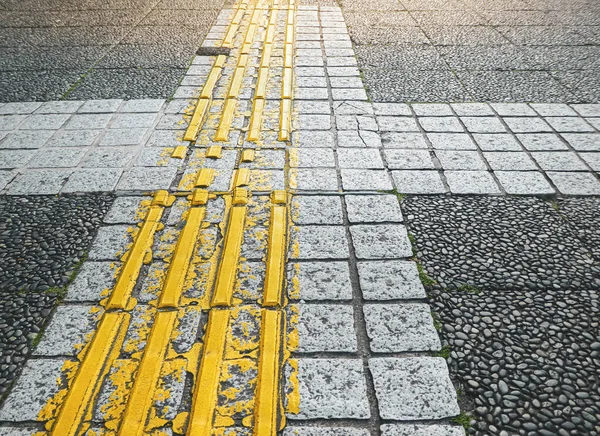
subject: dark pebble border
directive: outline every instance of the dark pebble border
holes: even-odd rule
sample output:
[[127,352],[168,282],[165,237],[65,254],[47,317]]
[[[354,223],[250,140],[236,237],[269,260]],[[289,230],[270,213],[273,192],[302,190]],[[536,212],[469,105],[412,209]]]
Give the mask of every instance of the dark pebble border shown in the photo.
[[65,287],[82,261],[104,217],[112,203],[113,197],[108,195],[54,196],[0,197],[0,399],[4,396],[19,373],[31,348],[50,315],[57,301],[64,292]]
[[432,308],[439,319],[451,375],[458,390],[462,409],[472,417],[468,435],[544,435],[600,435],[600,269],[597,257],[600,249],[600,200],[580,198],[551,202],[533,197],[407,197],[401,205],[417,251],[416,256],[432,282],[427,287]]

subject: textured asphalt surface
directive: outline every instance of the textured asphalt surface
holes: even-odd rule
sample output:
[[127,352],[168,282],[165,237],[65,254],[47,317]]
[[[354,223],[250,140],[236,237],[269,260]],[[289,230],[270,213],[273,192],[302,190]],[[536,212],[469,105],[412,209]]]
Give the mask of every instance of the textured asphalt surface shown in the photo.
[[223,0],[107,0],[64,1],[60,0],[31,1],[7,0],[0,3],[0,102],[72,99],[76,100],[114,98],[130,99],[137,98],[166,98],[172,95],[190,62],[223,5]]
[[417,256],[430,278],[437,282],[427,287],[433,311],[440,317],[442,344],[448,347],[450,372],[462,398],[462,409],[476,418],[469,433],[475,435],[598,435],[600,420],[598,372],[600,368],[600,260],[597,230],[600,226],[600,202],[597,198],[564,200],[557,203],[531,198],[454,197],[410,197],[403,202],[403,212],[417,247]]

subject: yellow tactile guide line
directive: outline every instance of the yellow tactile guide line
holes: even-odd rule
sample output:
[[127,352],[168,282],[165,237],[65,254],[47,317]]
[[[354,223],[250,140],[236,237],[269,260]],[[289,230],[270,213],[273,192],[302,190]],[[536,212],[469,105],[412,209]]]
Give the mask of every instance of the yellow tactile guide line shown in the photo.
[[[50,400],[37,416],[45,423],[46,431],[37,433],[58,436],[83,435],[164,435],[167,427],[177,434],[196,435],[238,434],[240,426],[256,436],[275,435],[285,424],[282,405],[282,369],[286,355],[286,327],[284,281],[288,235],[288,196],[285,190],[270,193],[270,210],[263,295],[252,305],[244,304],[234,294],[242,261],[241,252],[245,229],[254,224],[248,214],[252,195],[245,187],[248,183],[248,169],[242,168],[235,171],[230,192],[215,194],[208,191],[214,177],[214,169],[204,168],[197,173],[194,191],[176,194],[188,198],[185,222],[163,271],[157,299],[147,304],[140,303],[134,298],[143,266],[151,262],[157,234],[163,229],[162,216],[172,206],[176,196],[166,191],[156,191],[142,224],[134,233],[134,241],[123,257],[123,265],[118,269],[116,284],[101,303],[103,312],[95,332],[80,352],[76,362],[68,361],[63,368],[69,384]],[[284,52],[278,140],[288,141],[291,129],[295,8],[293,0],[286,7],[264,1],[243,0],[236,8],[221,45],[232,48],[245,27],[236,67],[230,81],[214,140],[227,142],[248,62],[248,54],[254,42],[261,44],[262,52],[247,136],[248,141],[260,141],[271,62],[279,14],[285,14]],[[225,200],[226,206],[221,226],[225,229],[222,242],[213,256],[213,265],[205,276],[196,273],[198,251],[202,246],[207,204],[218,196]],[[227,61],[226,56],[218,56],[202,89],[185,135],[186,140],[195,141],[205,122]],[[189,410],[179,411],[170,421],[157,411],[157,402],[169,397],[170,393],[163,385],[165,375],[183,377],[186,372],[194,375]],[[204,310],[208,318],[203,338],[184,353],[178,353],[173,346],[180,319],[185,312]],[[256,370],[251,397],[239,398],[235,396],[248,386],[233,387],[221,393],[222,384],[231,368]],[[108,379],[114,388],[106,404],[102,404],[103,422],[94,416],[100,394]],[[142,312],[147,328],[141,330],[135,344],[127,343],[127,335]],[[259,325],[260,337],[254,338],[246,331],[242,340],[231,333],[237,328],[246,329],[249,320]],[[185,293],[199,279],[207,290],[203,298],[188,298]],[[206,158],[221,159],[222,147],[213,145],[206,152]],[[254,158],[254,150],[239,150],[239,162],[251,162]],[[173,157],[184,158],[187,150],[177,147],[173,153]],[[231,404],[219,403],[219,394],[227,397]],[[262,25],[261,40],[255,41]]]

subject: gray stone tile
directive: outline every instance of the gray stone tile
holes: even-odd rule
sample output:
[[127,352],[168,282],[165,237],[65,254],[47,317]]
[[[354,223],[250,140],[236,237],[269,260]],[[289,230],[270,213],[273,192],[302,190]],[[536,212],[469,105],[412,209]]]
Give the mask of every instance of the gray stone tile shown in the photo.
[[301,148],[297,149],[291,149],[289,152],[289,163],[290,167],[309,168],[313,168],[326,167],[335,168],[336,164],[335,161],[335,157],[333,149],[325,148],[308,148],[304,149]]
[[35,150],[0,150],[0,169],[10,169],[19,168],[26,165],[36,152]]
[[342,169],[341,171],[342,186],[345,191],[383,191],[393,189],[387,170],[350,169]]
[[348,100],[367,101],[368,97],[365,90],[361,88],[335,88],[335,87],[331,89],[332,99],[338,101]]
[[169,167],[159,167],[155,168],[143,167],[135,167],[127,171],[118,184],[117,189],[122,190],[130,190],[149,191],[161,189],[168,189],[174,179],[177,172],[177,168]]
[[373,376],[376,394],[379,402],[380,414],[383,419],[406,420],[440,419],[458,415],[460,411],[457,401],[456,393],[449,377],[446,361],[440,357],[423,357],[389,358],[373,358],[369,360],[369,366]]
[[521,147],[513,135],[509,134],[474,134],[473,136],[479,147],[480,148],[485,151],[522,151]]
[[137,157],[133,166],[142,167],[177,167],[182,164],[182,160],[171,158],[173,150],[171,147],[160,148],[158,147],[154,147],[150,148],[144,148]]
[[431,142],[434,149],[451,150],[476,150],[477,148],[475,144],[468,134],[464,133],[428,133],[427,136]]
[[100,262],[88,261],[83,264],[76,277],[69,286],[65,301],[72,302],[96,302],[105,297],[116,281],[115,276],[117,265],[112,262]]
[[133,100],[125,101],[123,106],[121,110],[123,112],[159,112],[163,106],[166,100],[160,99],[135,99]]
[[348,220],[352,223],[366,223],[389,222],[402,222],[403,219],[398,199],[395,195],[346,195],[345,199],[348,216]]
[[566,133],[562,135],[565,139],[575,150],[580,151],[600,151],[600,134],[596,133],[590,134],[586,133],[576,134],[566,134]]
[[556,134],[550,133],[533,133],[531,134],[520,134],[516,136],[526,149],[530,151],[546,151],[567,150],[568,148],[564,142]]
[[90,129],[103,129],[107,127],[113,115],[111,114],[77,114],[72,116],[66,124],[65,129],[79,130]]
[[177,130],[161,130],[159,131],[154,131],[151,135],[146,145],[150,147],[175,147],[181,145],[188,145],[188,142],[184,142],[183,139],[184,132]]
[[435,169],[435,166],[428,150],[411,150],[391,149],[387,149],[383,152],[389,169]]
[[396,132],[420,132],[419,128],[414,118],[408,117],[384,116],[378,116],[377,119],[378,124],[381,131]]
[[331,128],[331,117],[328,115],[320,115],[300,114],[297,119],[292,122],[295,124],[294,128],[300,130],[327,130]]
[[61,191],[63,193],[90,192],[110,192],[114,190],[123,172],[121,169],[113,168],[91,168],[89,169],[81,169],[75,170]]
[[587,117],[600,117],[600,104],[575,104],[571,106],[582,116]]
[[[283,436],[370,436],[371,434],[368,430],[364,429],[348,427],[300,427],[288,425],[283,431]],[[29,436],[29,434],[25,435],[22,436]],[[20,434],[14,436],[21,436]]]
[[7,397],[0,412],[0,419],[4,421],[22,422],[23,421],[36,421],[40,411],[52,397],[58,393],[61,388],[57,380],[62,380],[62,367],[66,359],[31,359],[26,362],[22,372],[15,385]]
[[145,135],[148,129],[144,128],[127,128],[125,129],[109,129],[105,131],[99,143],[102,146],[119,146],[138,145],[143,144]]
[[578,157],[576,153],[565,151],[567,152],[555,152],[552,151],[548,152],[532,152],[533,157],[544,171],[586,171],[588,169],[584,162]]
[[299,226],[291,228],[291,247],[289,255],[290,259],[345,259],[349,258],[348,243],[345,230],[343,226]]
[[484,162],[481,158],[478,152],[474,151],[437,150],[436,149],[435,153],[440,162],[443,169],[448,170],[484,170],[487,168]]
[[379,130],[376,122],[374,117],[369,115],[336,115],[336,125],[338,130],[348,130],[371,131],[375,131]]
[[322,168],[298,168],[290,171],[290,188],[303,191],[338,191],[338,181],[336,169]]
[[425,298],[426,294],[419,278],[418,272],[415,262],[392,260],[390,261],[362,261],[357,263],[359,278],[363,296],[367,300],[381,300],[412,299]]
[[388,148],[411,149],[427,149],[428,147],[424,137],[421,133],[410,133],[389,132],[381,134],[381,138],[383,147]]
[[579,155],[594,171],[599,172],[600,172],[600,152],[595,152],[597,153],[579,153]]
[[348,262],[314,262],[288,263],[287,270],[288,292],[290,298],[295,299],[312,301],[327,300],[352,300],[352,285],[350,279],[350,274]]
[[19,129],[24,130],[56,130],[60,128],[69,119],[70,115],[68,114],[49,114],[39,115],[35,114],[28,117],[25,121],[20,124]]
[[117,99],[104,99],[102,100],[92,100],[86,101],[83,105],[78,111],[80,113],[107,113],[116,112],[120,106],[123,100]]
[[449,425],[439,424],[428,425],[424,424],[385,424],[381,426],[381,435],[384,436],[464,436],[465,432],[462,427]]
[[582,118],[574,117],[546,117],[545,120],[558,132],[595,132],[595,129]]
[[494,117],[461,117],[461,120],[465,125],[468,131],[474,133],[499,133],[506,132],[506,128],[498,118]]
[[399,304],[364,304],[363,309],[367,330],[370,341],[370,349],[376,353],[420,351],[432,351],[441,349],[440,339],[434,327],[429,305],[421,303],[403,303]]
[[115,116],[109,128],[119,129],[142,128],[147,128],[152,127],[157,117],[157,113],[123,113]]
[[501,194],[491,174],[485,171],[445,171],[445,175],[451,192],[457,194]]
[[382,147],[382,141],[380,136],[377,132],[362,130],[338,130],[337,134],[338,138],[338,147],[347,148],[355,147],[380,148]]
[[419,122],[424,130],[427,132],[463,132],[464,128],[456,117],[419,117]]
[[517,118],[504,118],[503,120],[514,133],[529,133],[550,132],[552,131],[551,127],[541,118],[525,117],[521,117]]
[[[364,93],[363,84],[361,79],[356,77],[331,77],[330,81],[332,88],[347,88],[352,91],[363,91],[365,98],[367,93]],[[352,98],[348,98],[347,100],[355,100],[362,101],[367,99],[360,98],[356,99]],[[333,96],[333,100],[342,100],[338,98],[337,99],[334,91]],[[328,63],[329,65],[329,58]]]
[[61,168],[76,167],[84,156],[87,150],[78,148],[44,148],[37,151],[35,155],[30,161],[28,166],[31,168]]
[[44,332],[43,338],[39,344],[35,349],[33,354],[37,356],[53,357],[62,356],[75,356],[86,342],[90,335],[94,330],[99,313],[91,313],[93,306],[83,305],[62,305],[58,306],[48,326]]
[[301,225],[306,224],[343,224],[342,204],[340,196],[294,196],[291,205],[291,217],[294,222]]
[[354,313],[352,305],[323,304],[321,305],[309,304],[299,304],[298,323],[297,327],[299,339],[298,352],[353,352],[357,350],[357,343],[354,325]]
[[449,104],[431,103],[418,103],[410,105],[417,116],[429,116],[433,117],[448,116],[453,116],[454,114]]
[[43,103],[37,102],[10,102],[3,104],[0,108],[0,115],[25,114],[30,114],[37,110]]
[[376,102],[372,104],[376,115],[401,116],[411,116],[412,114],[410,108],[407,104],[403,103],[384,103]]
[[408,239],[406,228],[398,224],[379,224],[375,225],[354,225],[350,227],[350,231],[356,255],[358,259],[384,259],[407,258],[412,255],[412,250],[411,245]]
[[560,192],[566,195],[600,195],[600,183],[592,173],[582,173],[556,172],[548,171],[547,174]]
[[135,154],[136,149],[120,148],[98,148],[92,150],[84,159],[82,166],[86,168],[122,168],[128,166]]
[[16,129],[27,117],[26,115],[5,115],[0,117],[0,131],[8,131]]
[[100,227],[97,235],[89,251],[88,258],[90,260],[102,261],[107,260],[114,261],[120,258],[125,252],[127,247],[132,241],[132,236],[130,233],[130,225],[112,225]]
[[300,397],[299,414],[288,414],[290,418],[306,419],[327,418],[369,418],[370,414],[363,368],[362,359],[298,359],[298,377]]
[[524,103],[491,103],[491,105],[498,114],[503,117],[506,116],[536,116],[536,112],[530,107]]
[[58,194],[62,186],[71,174],[70,170],[51,170],[43,169],[41,170],[30,170],[18,175],[10,184],[7,188],[7,193],[11,195],[43,195]]
[[392,171],[392,177],[399,193],[406,194],[434,194],[445,193],[446,189],[442,181],[438,171],[416,170],[403,170],[401,171]]
[[528,155],[524,152],[483,152],[484,157],[488,162],[492,170],[515,171],[522,171],[537,170],[538,168]]
[[[333,110],[336,115],[373,115],[374,113],[373,106],[370,102],[358,101],[337,101],[333,103]],[[337,78],[337,80],[356,80],[353,78]]]
[[53,135],[54,131],[50,130],[41,131],[40,129],[36,131],[17,131],[8,134],[4,139],[0,140],[0,149],[36,149],[42,147],[50,138]]
[[84,102],[82,101],[49,101],[42,104],[35,112],[37,114],[68,114],[75,113]]
[[453,108],[457,115],[462,116],[487,116],[494,115],[493,111],[488,104],[484,103],[451,103],[451,107]]
[[60,130],[53,135],[47,142],[47,146],[52,147],[72,147],[91,146],[101,134],[103,130]]
[[543,174],[539,172],[527,171],[496,171],[495,174],[503,188],[508,194],[521,195],[550,195],[555,193],[555,191],[545,178]]
[[371,148],[344,148],[337,150],[338,163],[339,163],[340,168],[384,169],[384,165],[379,150]]
[[17,174],[16,172],[10,171],[4,171],[0,170],[0,191],[4,189],[12,180]]
[[29,436],[36,433],[38,429],[31,427],[3,427],[3,436]]
[[312,147],[316,147],[333,148],[335,145],[335,141],[333,133],[329,131],[313,131],[309,132],[294,132],[292,136],[292,144],[297,147],[303,147],[307,148]]
[[294,104],[296,111],[301,114],[331,114],[331,109],[330,105],[328,101],[301,100],[295,100]]
[[540,115],[543,116],[575,116],[578,114],[573,109],[566,104],[554,103],[533,103],[529,105]]
[[586,121],[598,130],[600,130],[600,117],[596,117],[598,118],[586,118]]

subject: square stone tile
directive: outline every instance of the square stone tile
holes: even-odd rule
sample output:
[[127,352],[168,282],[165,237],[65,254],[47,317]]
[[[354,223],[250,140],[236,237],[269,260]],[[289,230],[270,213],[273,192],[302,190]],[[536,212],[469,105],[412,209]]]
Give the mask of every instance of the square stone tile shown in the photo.
[[18,131],[9,133],[4,139],[0,140],[0,149],[36,149],[44,146],[53,134],[53,130],[35,131]]
[[0,150],[0,169],[10,169],[19,168],[26,165],[29,162],[36,152],[35,150]]
[[501,116],[535,116],[536,112],[530,107],[524,103],[491,103],[491,105],[497,113]]
[[383,152],[389,169],[435,169],[435,165],[428,150],[411,150],[391,149],[387,149]]
[[460,122],[458,118],[454,117],[419,117],[419,122],[424,130],[427,132],[463,132],[464,129]]
[[406,194],[434,194],[445,193],[446,189],[442,181],[438,171],[420,170],[403,170],[401,171],[392,171],[392,177],[399,193]]
[[73,115],[65,125],[65,129],[77,130],[98,129],[105,129],[108,125],[113,115],[109,113],[110,114],[77,114]]
[[541,118],[527,117],[520,117],[518,118],[504,118],[504,121],[508,126],[514,133],[530,133],[547,132],[551,132],[552,128]]
[[351,67],[346,67],[342,66],[338,67],[332,66],[327,66],[327,72],[330,77],[344,77],[353,76],[360,77],[360,72],[357,67],[349,66]]
[[546,117],[545,120],[558,132],[595,132],[595,129],[583,119],[578,117]]
[[157,113],[123,113],[115,116],[109,128],[119,129],[142,128],[149,128],[153,126],[157,117]]
[[345,191],[383,191],[393,189],[387,170],[350,169],[341,169],[342,186]]
[[28,170],[23,173],[18,175],[7,187],[7,193],[11,195],[43,195],[58,194],[65,182],[71,174],[71,170],[54,170],[42,169],[40,170]]
[[[365,90],[362,88],[338,88],[334,87],[331,90],[333,100],[341,101],[346,100],[368,101],[368,97]],[[333,76],[332,79],[336,79]]]
[[142,149],[140,153],[135,160],[134,166],[143,167],[157,167],[172,166],[176,167],[180,165],[183,160],[171,158],[173,148],[169,147],[161,148],[155,147]]
[[441,116],[452,116],[454,115],[452,111],[451,106],[447,104],[429,103],[417,103],[411,105],[415,113],[419,116],[432,116],[436,117]]
[[[297,87],[296,92],[295,98],[298,99],[298,92],[300,92],[305,96],[311,95],[310,93],[312,88],[323,88],[326,93],[328,85],[325,77],[296,77],[295,82]],[[322,101],[319,103],[325,103],[329,106],[329,101]],[[329,113],[330,111],[326,112],[319,112],[322,113]],[[316,101],[314,100],[305,100],[308,101]],[[319,94],[320,96],[325,94]]]
[[459,194],[500,194],[500,191],[490,172],[482,171],[445,171],[446,179],[452,193]]
[[111,207],[102,221],[108,224],[134,224],[142,221],[148,209],[148,207],[151,201],[151,197],[135,196],[120,196],[115,199]]
[[506,128],[498,118],[494,117],[461,117],[462,122],[464,123],[468,131],[474,133],[499,133],[506,132]]
[[493,170],[516,171],[524,171],[537,170],[538,168],[528,155],[524,152],[483,152],[484,157],[488,162],[490,166]]
[[345,199],[348,216],[348,220],[352,223],[366,223],[389,222],[402,222],[403,218],[398,199],[395,195],[346,195]]
[[588,134],[584,133],[578,134],[566,134],[561,134],[565,139],[575,150],[580,151],[600,151],[600,133],[592,133]]
[[462,133],[429,133],[427,136],[431,143],[434,149],[451,150],[476,150],[477,148],[475,144],[468,134]]
[[586,118],[586,120],[587,122],[598,130],[600,130],[600,117],[596,117],[598,118]]
[[513,135],[509,134],[474,134],[473,136],[479,147],[480,148],[485,151],[522,151],[521,147]]
[[406,258],[412,256],[412,250],[411,245],[408,239],[406,228],[402,225],[398,224],[378,224],[376,225],[354,225],[350,227],[353,244],[357,258],[362,259],[383,259]]
[[550,195],[556,192],[548,182],[542,173],[531,171],[496,171],[495,174],[503,188],[508,194],[521,195]]
[[[359,101],[351,101],[341,101],[333,102],[333,107],[335,115],[373,115],[374,113],[373,105],[369,102]],[[331,78],[334,80],[342,81],[353,80],[357,80],[354,78]]]
[[429,425],[419,424],[385,424],[381,426],[381,435],[384,436],[464,436],[465,432],[463,428],[458,426],[438,424]]
[[0,115],[25,114],[30,114],[37,110],[43,103],[37,102],[10,102],[4,104],[0,106]]
[[529,105],[540,115],[543,116],[577,116],[577,112],[576,112],[570,107],[566,104],[554,103],[533,103]]
[[587,171],[588,169],[583,161],[575,153],[567,151],[563,152],[532,152],[532,156],[538,163],[543,170],[550,171]]
[[436,155],[440,162],[443,169],[450,170],[485,170],[487,167],[477,151],[465,151],[443,150],[436,150]]
[[372,373],[381,416],[383,419],[406,420],[440,419],[455,416],[461,412],[457,403],[456,392],[450,380],[446,362],[442,357],[418,357],[390,358],[373,358],[369,360],[369,366]]
[[39,344],[32,353],[37,356],[55,357],[62,356],[75,356],[79,351],[78,346],[87,342],[97,323],[98,313],[91,313],[93,306],[83,305],[59,305],[56,309],[48,326],[45,330],[43,337]]
[[[288,424],[283,431],[283,436],[370,436],[371,434],[368,430],[364,429],[348,427],[325,427],[319,426],[299,427]],[[13,435],[16,436],[29,436],[29,434],[33,432],[33,430],[28,433]],[[7,436],[13,436],[12,434]]]
[[0,170],[0,191],[4,189],[12,180],[17,174],[17,172],[13,171],[8,171]]
[[327,130],[331,128],[331,116],[327,115],[321,115],[299,114],[297,120],[293,121],[294,125],[295,124],[294,128],[300,130]]
[[159,112],[163,106],[166,100],[160,99],[135,99],[133,100],[125,101],[123,106],[121,110],[123,112]]
[[336,123],[337,129],[342,130],[353,130],[374,131],[378,131],[378,126],[376,122],[374,117],[369,115],[336,115]]
[[600,117],[600,104],[575,104],[571,106],[582,116],[587,117]]
[[121,179],[117,187],[118,190],[133,191],[150,191],[162,189],[168,189],[174,179],[177,172],[177,168],[171,167],[159,167],[155,168],[143,167],[135,167],[128,170]]
[[401,304],[365,304],[363,308],[368,336],[370,340],[370,348],[374,353],[429,351],[439,350],[441,346],[438,334],[434,327],[429,305],[421,303],[405,303]]
[[92,169],[81,169],[75,170],[61,191],[63,193],[88,192],[110,192],[114,190],[122,174],[122,169],[112,168],[94,168]]
[[299,168],[290,170],[290,185],[291,189],[306,191],[338,191],[338,183],[337,172],[335,169],[323,168]]
[[93,145],[102,132],[102,130],[60,130],[53,135],[47,142],[47,146],[52,147],[76,147],[89,146]]
[[333,133],[329,131],[313,131],[309,132],[294,132],[292,135],[292,144],[296,147],[302,147],[307,148],[311,147],[322,148],[333,148],[335,145],[335,139]]
[[39,150],[38,150],[27,166],[31,168],[61,168],[76,167],[84,156],[87,150],[78,148],[44,148]]
[[414,118],[410,117],[382,116],[378,116],[377,119],[380,131],[397,132],[419,132],[420,130]]
[[530,151],[546,151],[567,150],[568,148],[565,143],[561,140],[559,136],[553,133],[539,133],[537,134],[534,133],[530,134],[520,134],[516,136],[526,149]]
[[145,135],[148,129],[144,128],[130,128],[128,129],[109,129],[104,132],[99,144],[101,146],[119,146],[138,145],[143,144]]
[[343,224],[342,204],[340,196],[304,196],[294,196],[291,203],[291,217],[294,222],[301,225],[306,224]]
[[382,133],[381,138],[383,147],[388,148],[411,149],[427,149],[428,147],[424,137],[421,133],[410,133],[390,132]]
[[131,225],[112,225],[110,226],[104,226],[100,227],[91,247],[88,255],[88,259],[98,261],[116,261],[126,252],[126,248],[132,243]]
[[408,105],[404,103],[382,103],[376,102],[372,104],[376,115],[401,116],[412,116],[412,113]]
[[309,168],[313,168],[326,167],[335,168],[336,164],[335,157],[333,149],[325,148],[299,148],[289,150],[289,163],[290,167]]
[[[294,94],[294,98],[300,101],[306,100],[307,101],[311,101],[322,100],[324,103],[330,103],[327,101],[329,97],[328,90],[327,88],[305,87],[300,87],[295,89]],[[324,113],[329,113],[328,111]]]
[[32,115],[28,117],[25,121],[20,124],[19,129],[24,130],[57,130],[69,119],[70,115],[68,114],[47,114],[43,115]]
[[[364,92],[362,79],[358,77],[331,77],[330,81],[332,88],[345,88],[350,89],[354,91],[358,88]],[[363,98],[355,99],[350,98],[346,100],[353,100],[360,101],[364,100]],[[336,98],[334,93],[333,100],[341,100]],[[366,92],[364,95],[366,96]],[[329,58],[328,63],[329,65]]]
[[593,173],[581,173],[559,172],[554,172],[550,171],[546,173],[561,193],[565,195],[600,195],[600,183]]
[[595,152],[597,153],[579,153],[579,155],[594,171],[599,172],[600,172],[600,152]]
[[415,263],[409,261],[391,260],[389,261],[362,261],[357,263],[360,284],[363,296],[367,300],[378,300],[413,299],[425,298],[426,294],[422,284],[419,278],[418,271]]
[[117,99],[106,99],[104,100],[92,100],[86,101],[83,105],[78,111],[80,113],[107,113],[116,112],[119,108],[123,100]]
[[294,105],[297,112],[301,114],[331,114],[331,109],[330,105],[328,101],[299,100],[295,100]]
[[458,116],[462,117],[465,116],[490,116],[495,114],[489,105],[485,103],[451,103],[451,106]]
[[291,246],[289,256],[292,259],[346,259],[349,257],[348,244],[344,226],[298,226],[291,229]]
[[0,131],[8,131],[16,129],[27,117],[26,115],[4,115],[0,117]]
[[335,262],[328,261],[324,262],[313,262],[289,263],[287,267],[287,279],[289,298],[297,300],[319,301],[320,300],[351,300],[353,296],[350,275],[349,266],[347,262],[334,261]]
[[84,158],[82,166],[88,168],[123,168],[129,165],[135,154],[135,150],[126,148],[98,148],[93,150]]
[[368,148],[342,148],[337,150],[338,161],[340,168],[353,168],[376,169],[383,169],[384,167],[381,155],[378,149]]
[[298,331],[299,343],[297,352],[353,352],[357,350],[357,343],[354,325],[354,313],[352,305],[327,304],[299,304],[299,308],[297,329]]
[[380,136],[377,132],[356,130],[338,130],[337,134],[338,138],[338,147],[347,148],[361,148],[365,147],[370,148],[382,148],[382,141]]
[[304,358],[298,360],[298,387],[300,395],[299,414],[288,414],[289,418],[305,419],[332,418],[351,418],[364,419],[369,418],[370,414],[365,378],[363,370],[363,364],[361,359],[312,359]]

